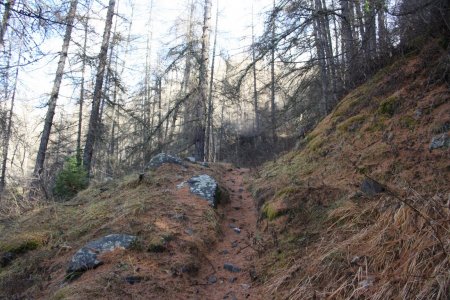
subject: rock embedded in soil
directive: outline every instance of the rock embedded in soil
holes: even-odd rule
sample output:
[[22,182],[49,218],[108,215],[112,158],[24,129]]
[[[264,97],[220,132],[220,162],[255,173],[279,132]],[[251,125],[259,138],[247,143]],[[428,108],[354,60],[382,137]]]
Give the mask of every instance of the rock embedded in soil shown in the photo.
[[215,179],[208,175],[203,174],[201,175],[195,176],[189,179],[188,182],[190,186],[190,191],[194,194],[199,196],[207,200],[210,206],[216,208],[218,203],[219,198],[218,191],[218,185]]
[[3,253],[0,259],[0,267],[5,267],[9,265],[15,258],[15,257],[14,253],[10,252],[7,252]]
[[209,284],[213,284],[217,282],[217,277],[214,275],[212,275],[208,277],[208,282]]
[[385,191],[385,189],[382,185],[375,181],[371,179],[367,178],[365,178],[361,184],[360,188],[362,192],[370,196],[377,195],[375,194],[381,193]]
[[234,264],[229,263],[225,263],[224,265],[224,269],[230,272],[236,273],[241,271],[242,270],[238,267],[233,265]]
[[152,170],[156,169],[162,165],[167,163],[172,164],[174,164],[183,165],[183,164],[182,160],[178,157],[165,153],[160,153],[155,156],[151,158],[150,162],[147,164],[146,168]]
[[432,150],[441,148],[445,147],[449,148],[450,146],[450,138],[448,133],[443,133],[433,137],[429,146],[429,150],[432,151]]
[[83,272],[95,268],[103,263],[97,256],[100,254],[113,251],[116,249],[128,249],[135,242],[137,237],[135,236],[123,234],[112,234],[90,242],[76,252],[72,258],[66,273]]
[[140,283],[143,279],[143,277],[139,276],[127,276],[126,278],[125,276],[125,281],[130,284],[132,285],[138,283]]

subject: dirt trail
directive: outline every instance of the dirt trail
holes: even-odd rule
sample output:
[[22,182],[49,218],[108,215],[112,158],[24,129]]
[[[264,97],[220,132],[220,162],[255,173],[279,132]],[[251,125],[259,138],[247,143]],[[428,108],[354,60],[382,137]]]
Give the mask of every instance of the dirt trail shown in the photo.
[[[207,283],[199,288],[198,299],[263,299],[254,286],[254,284],[251,277],[255,276],[253,264],[257,254],[253,247],[252,243],[256,230],[257,213],[252,196],[246,189],[244,185],[244,175],[249,173],[249,169],[242,169],[234,168],[228,170],[222,181],[226,186],[230,193],[230,202],[219,206],[218,212],[223,215],[221,229],[223,234],[219,242],[215,244],[207,256],[208,260],[200,270],[210,270],[210,273],[202,274]],[[224,269],[224,264],[229,264],[240,269],[240,271],[236,272]]]

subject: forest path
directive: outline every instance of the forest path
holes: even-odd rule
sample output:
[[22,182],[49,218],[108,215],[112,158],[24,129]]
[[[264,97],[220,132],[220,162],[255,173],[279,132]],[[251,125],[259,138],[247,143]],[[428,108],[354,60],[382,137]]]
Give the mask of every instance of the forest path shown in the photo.
[[[245,187],[244,177],[250,174],[248,169],[234,168],[229,168],[222,180],[230,194],[230,202],[218,206],[218,213],[222,215],[220,226],[222,233],[218,243],[212,246],[211,250],[207,255],[207,260],[200,270],[204,273],[200,276],[205,279],[207,284],[199,286],[198,295],[198,299],[263,299],[254,286],[252,278],[255,279],[254,262],[257,258],[257,253],[254,249],[253,243],[256,233],[257,215],[257,211],[254,200],[250,192]],[[230,264],[226,270],[225,266],[226,264]],[[239,268],[239,271],[232,268]]]

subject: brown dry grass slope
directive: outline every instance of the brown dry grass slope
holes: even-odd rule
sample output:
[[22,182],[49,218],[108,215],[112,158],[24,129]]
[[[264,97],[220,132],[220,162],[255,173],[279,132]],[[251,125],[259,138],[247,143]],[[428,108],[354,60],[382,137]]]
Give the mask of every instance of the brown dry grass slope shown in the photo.
[[[206,173],[218,179],[220,184],[226,168],[220,165],[209,168],[189,164],[187,168],[177,165],[164,165],[155,171],[146,173],[143,180],[139,180],[138,174],[103,184],[95,185],[80,193],[72,201],[50,204],[33,210],[18,218],[5,219],[0,222],[0,254],[13,253],[16,257],[8,266],[0,267],[0,299],[138,299],[178,299],[197,298],[199,284],[203,283],[202,268],[210,268],[204,259],[221,235],[220,222],[222,218],[206,201],[189,193],[188,188],[177,189],[176,185],[195,175]],[[124,233],[138,236],[138,242],[128,251],[117,250],[102,256],[104,264],[93,270],[89,270],[74,281],[66,280],[68,263],[75,252],[88,242],[112,233]],[[127,276],[138,282],[133,285],[126,281]],[[225,199],[227,190],[222,190]]]
[[[268,234],[263,258],[259,267],[268,298],[279,299],[450,299],[450,293],[450,206],[450,151],[448,147],[428,151],[432,136],[450,131],[450,96],[449,83],[450,57],[447,45],[441,41],[433,41],[423,48],[412,53],[376,74],[373,79],[348,94],[334,110],[299,145],[298,149],[264,166],[258,173],[253,185],[253,192],[261,211],[260,227]],[[386,187],[385,192],[371,196],[359,192],[360,183],[368,176]]]

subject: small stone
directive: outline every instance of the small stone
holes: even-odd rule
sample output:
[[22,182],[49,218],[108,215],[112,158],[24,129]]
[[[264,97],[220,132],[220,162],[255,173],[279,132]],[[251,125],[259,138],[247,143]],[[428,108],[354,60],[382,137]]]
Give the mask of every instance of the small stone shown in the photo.
[[7,266],[14,260],[15,256],[12,252],[4,252],[6,253],[2,254],[0,261],[0,267],[5,267]]
[[238,234],[242,233],[241,232],[241,229],[240,229],[236,227],[232,229]]
[[186,221],[188,219],[186,215],[184,213],[178,214],[180,213],[176,213],[172,215],[172,218],[178,221]]
[[125,276],[125,281],[132,285],[136,283],[140,283],[143,279],[141,276],[127,276],[126,278]]
[[208,282],[209,284],[213,284],[217,282],[217,277],[214,275],[212,275],[208,277]]
[[435,149],[446,147],[450,147],[450,139],[448,133],[443,133],[433,137],[429,147],[430,152]]
[[232,283],[236,282],[237,278],[238,277],[232,277],[227,280],[231,283]]
[[248,284],[241,284],[241,287],[246,290],[248,290],[251,286]]
[[219,252],[220,255],[224,255],[229,254],[229,251],[225,249]]
[[231,291],[226,294],[225,295],[223,298],[223,299],[232,300],[237,300],[237,298],[235,294],[233,294],[235,293]]
[[192,163],[195,163],[196,161],[195,157],[193,157],[189,156],[191,157],[186,157],[186,160]]
[[376,194],[381,193],[385,191],[385,189],[381,184],[371,179],[367,178],[362,181],[360,188],[362,192],[370,196],[372,196]]
[[233,265],[234,264],[229,263],[225,263],[224,265],[224,269],[230,272],[236,273],[241,271],[242,270],[238,267]]
[[238,241],[236,240],[231,243],[232,248],[236,248],[238,245]]
[[192,236],[194,233],[192,229],[190,228],[189,228],[184,231],[184,232],[190,236]]

